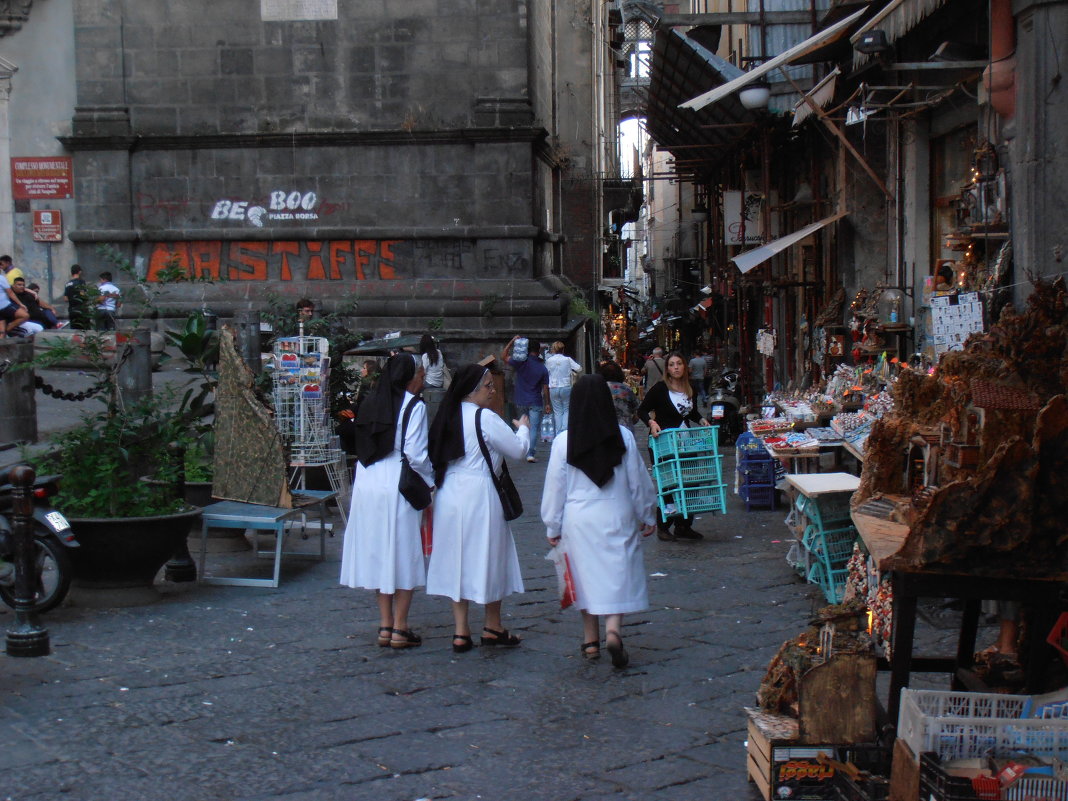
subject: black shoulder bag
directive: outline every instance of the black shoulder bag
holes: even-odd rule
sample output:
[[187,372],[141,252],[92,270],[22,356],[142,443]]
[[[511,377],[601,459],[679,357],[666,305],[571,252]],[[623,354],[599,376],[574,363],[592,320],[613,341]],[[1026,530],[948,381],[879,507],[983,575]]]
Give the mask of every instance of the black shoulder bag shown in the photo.
[[475,418],[476,433],[480,448],[488,466],[490,474],[501,503],[505,520],[511,521],[516,519],[522,515],[523,509],[521,498],[510,476],[506,463],[502,459],[501,475],[497,476],[493,469],[492,460],[481,431],[480,418],[483,411],[480,407],[476,413]]
[[418,398],[413,398],[406,408],[402,420],[401,445],[401,470],[398,488],[401,494],[415,510],[420,511],[427,508],[431,502],[431,489],[420,475],[412,468],[404,451],[407,427],[412,410],[416,403],[423,402]]

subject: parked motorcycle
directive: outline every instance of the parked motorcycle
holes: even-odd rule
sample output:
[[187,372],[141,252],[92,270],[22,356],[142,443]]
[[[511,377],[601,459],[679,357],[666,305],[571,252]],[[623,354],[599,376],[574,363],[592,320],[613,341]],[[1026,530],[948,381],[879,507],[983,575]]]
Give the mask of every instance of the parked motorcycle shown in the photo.
[[739,374],[737,370],[725,369],[721,375],[716,387],[712,389],[709,401],[709,421],[714,425],[719,426],[719,437],[720,445],[731,445],[741,432],[741,403],[738,397],[738,390]]
[[[66,596],[70,586],[72,573],[70,559],[65,550],[78,546],[74,533],[64,515],[51,506],[50,498],[57,493],[59,476],[37,476],[32,488],[33,506],[33,533],[35,549],[36,589],[34,609],[38,612],[46,612],[58,606]],[[10,482],[10,469],[0,471],[0,559],[9,564],[14,563],[14,538],[12,530],[13,486]],[[0,582],[0,599],[11,608],[15,607],[15,590],[13,578]]]

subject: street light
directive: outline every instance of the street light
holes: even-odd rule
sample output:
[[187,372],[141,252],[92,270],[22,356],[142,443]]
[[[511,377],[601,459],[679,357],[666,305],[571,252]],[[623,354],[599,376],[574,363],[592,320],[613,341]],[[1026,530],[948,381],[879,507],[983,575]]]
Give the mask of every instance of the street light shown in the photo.
[[770,97],[770,85],[766,80],[759,79],[749,84],[738,92],[738,98],[744,108],[751,111],[759,111],[767,108]]

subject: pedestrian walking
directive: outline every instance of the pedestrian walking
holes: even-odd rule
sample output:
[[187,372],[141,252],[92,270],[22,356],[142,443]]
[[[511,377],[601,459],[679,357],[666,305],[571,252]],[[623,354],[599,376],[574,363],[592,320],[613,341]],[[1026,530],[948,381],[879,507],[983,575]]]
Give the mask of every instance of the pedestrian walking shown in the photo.
[[615,410],[617,422],[633,434],[633,425],[638,419],[636,413],[639,402],[633,391],[626,382],[626,378],[620,365],[614,361],[604,361],[598,367],[597,372],[606,379]]
[[430,455],[437,487],[433,515],[434,543],[427,576],[427,593],[450,597],[454,619],[453,652],[468,652],[473,646],[469,622],[469,603],[484,604],[485,616],[480,642],[484,646],[518,646],[521,640],[504,628],[501,617],[502,598],[524,590],[515,544],[490,470],[500,474],[504,458],[519,459],[526,453],[531,436],[528,416],[514,420],[515,433],[491,408],[496,389],[488,368],[472,364],[457,371],[431,426]]
[[[690,424],[710,425],[708,421],[699,413],[696,407],[693,389],[689,380],[687,364],[680,353],[674,352],[667,357],[666,374],[663,380],[648,390],[637,411],[638,416],[649,428],[649,436],[655,438],[659,436],[662,429],[686,427]],[[700,540],[704,537],[692,528],[693,516],[683,517],[679,515],[666,519],[657,508],[658,540],[673,541],[677,538]],[[674,521],[674,534],[669,530]]]
[[529,339],[527,359],[520,360],[512,359],[512,350],[519,336],[515,335],[501,352],[501,361],[514,369],[514,405],[518,416],[528,416],[533,434],[530,438],[526,461],[532,463],[537,461],[536,452],[543,414],[552,412],[548,386],[549,375],[540,354],[540,343],[533,339]]
[[549,376],[548,383],[550,401],[554,420],[556,435],[567,429],[569,406],[572,389],[573,377],[582,371],[582,366],[564,353],[565,345],[562,341],[555,341],[551,347],[551,353],[545,361],[545,366]]
[[399,491],[403,453],[412,469],[431,486],[433,475],[428,456],[428,429],[425,408],[419,396],[424,373],[411,354],[401,354],[390,358],[375,390],[360,407],[356,421],[355,444],[358,459],[343,547],[340,583],[348,587],[375,589],[380,616],[376,642],[379,646],[400,649],[421,645],[421,638],[410,630],[408,616],[414,589],[425,584],[425,568],[420,532],[421,513],[413,508]]
[[116,330],[116,317],[121,298],[121,290],[112,281],[112,274],[108,271],[102,271],[97,286],[97,295],[95,311],[95,328],[99,331]]
[[644,388],[646,393],[655,385],[663,381],[665,371],[666,367],[662,348],[655,347],[650,356],[642,367],[640,371],[645,378]]
[[445,389],[446,380],[448,369],[443,355],[439,349],[433,336],[428,333],[421,337],[419,348],[421,362],[426,374],[426,387],[436,389]]
[[572,395],[572,415],[575,424],[554,440],[547,469],[540,512],[550,544],[566,553],[575,589],[575,604],[582,612],[583,630],[582,655],[589,660],[600,656],[600,617],[605,616],[605,642],[615,668],[625,667],[629,660],[621,635],[622,614],[643,611],[648,604],[641,538],[654,532],[656,494],[632,433],[618,423],[607,383],[600,374],[580,377]]

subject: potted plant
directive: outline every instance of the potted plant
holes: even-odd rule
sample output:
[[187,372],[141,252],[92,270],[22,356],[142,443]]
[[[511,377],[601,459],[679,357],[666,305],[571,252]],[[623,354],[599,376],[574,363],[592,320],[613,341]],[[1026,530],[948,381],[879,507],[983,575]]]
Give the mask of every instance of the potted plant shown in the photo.
[[[43,469],[63,474],[60,493],[54,501],[69,518],[80,547],[71,551],[76,593],[86,601],[117,605],[147,602],[159,596],[151,586],[161,566],[176,554],[181,557],[186,568],[183,580],[195,579],[195,568],[189,556],[185,538],[202,511],[184,498],[186,454],[192,452],[194,460],[207,444],[201,439],[209,428],[204,420],[213,413],[212,394],[215,382],[205,373],[205,380],[179,397],[176,393],[125,393],[119,377],[134,347],[131,336],[118,337],[120,351],[112,361],[104,358],[100,335],[86,332],[85,336],[37,357],[31,364],[48,365],[67,360],[72,349],[101,373],[96,392],[105,407],[97,413],[84,415],[79,426],[55,438],[57,449],[40,461]],[[116,250],[101,248],[102,254],[133,281],[124,307],[135,307],[134,330],[155,309],[154,300],[163,287],[146,282]]]

